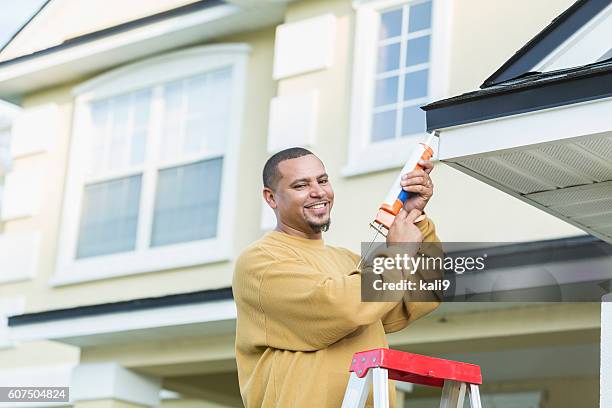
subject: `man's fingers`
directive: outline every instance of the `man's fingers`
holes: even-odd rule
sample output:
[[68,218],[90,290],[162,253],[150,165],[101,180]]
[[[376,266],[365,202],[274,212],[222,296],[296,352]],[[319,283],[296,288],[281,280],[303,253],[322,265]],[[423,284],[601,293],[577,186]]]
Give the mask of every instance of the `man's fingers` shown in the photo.
[[408,212],[405,218],[405,221],[410,223],[414,223],[415,221],[422,213],[420,210],[416,209],[412,209],[409,213]]
[[434,190],[425,186],[421,184],[417,185],[411,185],[403,187],[403,190],[409,192],[421,194],[429,194],[429,193]]
[[427,173],[422,169],[416,169],[406,173],[402,176],[402,180],[411,179],[409,178],[417,177],[421,177],[426,176]]
[[408,213],[402,208],[403,209],[400,209],[399,213],[395,216],[395,220],[402,221],[407,217]]
[[428,160],[429,161],[425,161],[421,160],[420,162],[419,160],[419,164],[428,175],[432,170],[433,170],[434,166],[433,162]]
[[404,187],[411,185],[420,185],[418,184],[424,185],[426,184],[428,179],[426,177],[422,176],[415,176],[407,179],[401,180],[400,184]]

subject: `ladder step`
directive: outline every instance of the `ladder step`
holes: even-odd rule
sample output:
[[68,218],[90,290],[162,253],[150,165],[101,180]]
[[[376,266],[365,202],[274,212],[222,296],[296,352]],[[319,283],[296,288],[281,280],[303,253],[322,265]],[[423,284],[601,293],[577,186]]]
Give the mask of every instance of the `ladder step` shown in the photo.
[[445,381],[450,380],[461,383],[476,384],[482,384],[482,374],[478,365],[431,357],[384,348],[354,353],[350,371],[356,373],[359,378],[366,375],[369,369],[379,367],[387,369],[390,379],[424,385],[440,387],[444,386]]

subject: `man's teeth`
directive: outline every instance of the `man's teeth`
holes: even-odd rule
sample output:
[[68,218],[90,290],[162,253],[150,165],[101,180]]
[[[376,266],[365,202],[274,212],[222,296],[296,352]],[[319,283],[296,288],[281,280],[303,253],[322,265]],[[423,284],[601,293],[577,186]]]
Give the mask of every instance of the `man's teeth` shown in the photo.
[[319,203],[321,204],[317,204],[309,207],[310,208],[317,209],[322,208],[327,204],[323,203]]

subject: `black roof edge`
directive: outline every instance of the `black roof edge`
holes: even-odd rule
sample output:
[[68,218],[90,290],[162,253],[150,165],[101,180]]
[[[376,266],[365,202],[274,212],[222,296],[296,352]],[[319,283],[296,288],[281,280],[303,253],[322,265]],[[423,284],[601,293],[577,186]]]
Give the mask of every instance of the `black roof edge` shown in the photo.
[[38,16],[41,12],[52,0],[47,0],[37,9],[39,10],[35,11],[25,23],[21,25],[19,29],[12,35],[11,36],[5,44],[0,47],[0,54],[4,51],[23,30],[29,25],[32,20]]
[[497,70],[482,83],[481,88],[485,88],[518,76],[529,71],[539,62],[603,9],[609,5],[611,0],[578,0],[554,20],[522,47]]
[[598,99],[606,98],[612,96],[612,63],[607,61],[602,63],[591,64],[587,66],[560,71],[555,75],[544,73],[517,82],[509,81],[503,84],[430,103],[420,108],[426,111],[427,132],[444,128],[508,116]]
[[166,19],[221,5],[227,3],[223,0],[201,0],[186,5],[134,20],[123,23],[97,31],[69,39],[57,45],[8,60],[0,62],[0,68],[5,66],[22,62],[26,60],[60,51],[75,46],[79,45],[133,29],[142,26]]
[[168,295],[160,297],[143,298],[125,301],[92,305],[61,309],[11,316],[7,320],[10,327],[60,320],[95,316],[104,314],[130,312],[166,307],[186,305],[216,301],[233,299],[231,286],[223,288]]

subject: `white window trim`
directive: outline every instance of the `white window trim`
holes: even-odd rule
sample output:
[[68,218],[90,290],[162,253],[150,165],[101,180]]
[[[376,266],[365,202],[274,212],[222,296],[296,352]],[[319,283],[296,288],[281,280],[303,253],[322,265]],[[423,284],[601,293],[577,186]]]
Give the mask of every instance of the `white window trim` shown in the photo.
[[[410,150],[416,141],[415,137],[411,137],[371,143],[370,138],[373,94],[374,90],[374,75],[376,67],[376,46],[380,16],[382,10],[412,2],[408,0],[354,0],[353,5],[356,11],[355,45],[354,52],[350,125],[350,138],[347,164],[342,170],[342,174],[346,177],[395,168],[403,166]],[[446,98],[449,93],[451,31],[453,0],[432,0],[432,40],[429,67],[428,101]],[[396,153],[405,150],[406,155]],[[423,133],[423,140],[427,136]]]
[[[229,260],[232,253],[235,205],[237,198],[238,153],[246,79],[247,58],[251,48],[245,44],[223,44],[197,47],[166,54],[111,71],[76,87],[72,93],[76,96],[72,140],[70,150],[69,167],[63,208],[56,273],[49,284],[56,286],[191,266]],[[217,234],[216,238],[145,249],[138,242],[134,251],[80,259],[76,259],[76,253],[86,164],[84,152],[89,102],[93,99],[104,98],[203,73],[227,66],[233,66],[231,116],[226,150],[224,154]],[[141,208],[138,216],[149,219],[153,208]],[[148,239],[141,230],[150,231],[150,225],[139,229],[137,240]],[[143,187],[142,193],[154,194],[154,188],[147,189]],[[141,198],[141,202],[154,202],[151,197]]]

